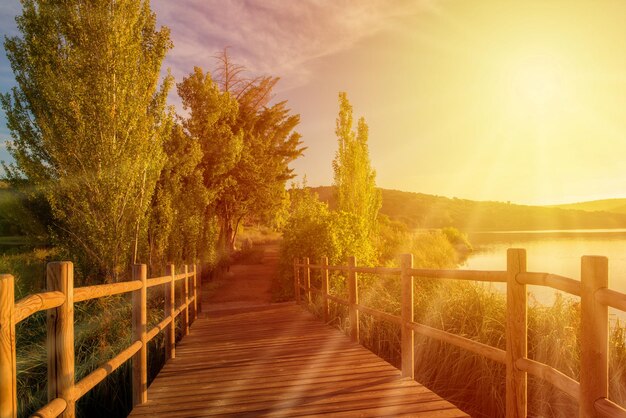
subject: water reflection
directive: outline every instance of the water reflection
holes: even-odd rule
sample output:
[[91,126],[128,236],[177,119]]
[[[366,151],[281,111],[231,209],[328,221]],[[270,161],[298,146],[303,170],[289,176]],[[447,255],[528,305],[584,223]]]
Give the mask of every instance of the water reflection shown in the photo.
[[461,268],[483,270],[506,270],[506,252],[508,248],[525,248],[527,252],[528,271],[545,272],[566,276],[580,281],[580,260],[583,255],[601,255],[609,258],[609,284],[610,288],[626,293],[626,229],[610,230],[543,231],[474,232],[469,234],[469,238],[475,250],[467,259]]
[[[524,248],[527,252],[527,271],[552,273],[580,280],[580,264],[582,255],[599,255],[608,257],[609,271],[609,288],[626,294],[626,229],[614,229],[612,230],[521,231],[491,232],[476,232],[468,234],[475,251],[467,259],[461,268],[476,270],[506,270],[506,252],[508,248]],[[547,288],[535,286],[529,286],[530,297],[541,304],[552,304],[557,291]],[[502,292],[506,291],[504,285],[489,285],[493,290]]]

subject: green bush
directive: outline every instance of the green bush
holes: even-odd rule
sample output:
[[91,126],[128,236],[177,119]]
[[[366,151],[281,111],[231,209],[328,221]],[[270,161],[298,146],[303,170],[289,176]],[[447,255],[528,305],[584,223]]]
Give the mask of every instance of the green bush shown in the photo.
[[274,300],[279,301],[293,299],[293,259],[298,258],[308,257],[312,263],[317,262],[323,257],[328,257],[330,265],[345,263],[348,256],[354,255],[360,265],[371,265],[376,262],[375,249],[362,230],[357,227],[358,223],[356,216],[346,212],[329,210],[328,205],[319,201],[316,196],[307,189],[292,190],[292,201],[291,214],[284,227],[279,270],[279,277],[274,286],[273,290]]

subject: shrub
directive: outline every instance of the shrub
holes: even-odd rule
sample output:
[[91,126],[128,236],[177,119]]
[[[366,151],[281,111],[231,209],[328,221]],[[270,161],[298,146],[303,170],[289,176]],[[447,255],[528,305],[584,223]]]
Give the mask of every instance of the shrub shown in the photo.
[[286,300],[293,297],[293,259],[307,257],[313,262],[317,262],[323,257],[328,257],[330,264],[345,263],[348,256],[355,255],[360,265],[371,265],[376,262],[375,250],[363,230],[357,227],[358,221],[355,215],[341,211],[330,211],[327,204],[319,201],[316,196],[307,189],[294,189],[292,193],[291,215],[287,221],[283,233],[283,239],[281,243],[281,260],[279,268],[279,280],[275,283],[273,291],[275,300]]

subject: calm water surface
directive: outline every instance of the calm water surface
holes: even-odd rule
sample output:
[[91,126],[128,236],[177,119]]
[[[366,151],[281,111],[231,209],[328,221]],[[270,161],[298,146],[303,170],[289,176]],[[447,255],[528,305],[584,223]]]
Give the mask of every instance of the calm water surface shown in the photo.
[[[580,280],[580,272],[581,256],[586,255],[599,255],[608,257],[609,269],[609,288],[626,293],[626,229],[611,229],[607,230],[532,231],[486,232],[477,232],[468,234],[475,251],[460,268],[476,270],[506,270],[506,252],[508,248],[525,248],[527,253],[527,265],[528,271],[537,272],[546,272],[561,275]],[[540,301],[554,294],[554,290],[538,288],[533,286],[531,290]]]

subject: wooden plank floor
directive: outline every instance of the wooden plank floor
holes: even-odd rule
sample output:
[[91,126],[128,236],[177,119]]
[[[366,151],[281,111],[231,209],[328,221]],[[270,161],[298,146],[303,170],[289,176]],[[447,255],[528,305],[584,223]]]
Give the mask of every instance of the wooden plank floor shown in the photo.
[[352,342],[339,331],[324,324],[295,304],[281,304],[251,309],[210,314],[210,318],[200,318],[193,324],[190,334],[182,340],[176,349],[176,358],[166,364],[149,388],[147,404],[136,407],[130,417],[177,417],[254,416],[283,417],[328,415],[333,417],[402,416],[435,417],[466,417],[469,416],[414,381],[401,378],[399,371],[361,346]]

